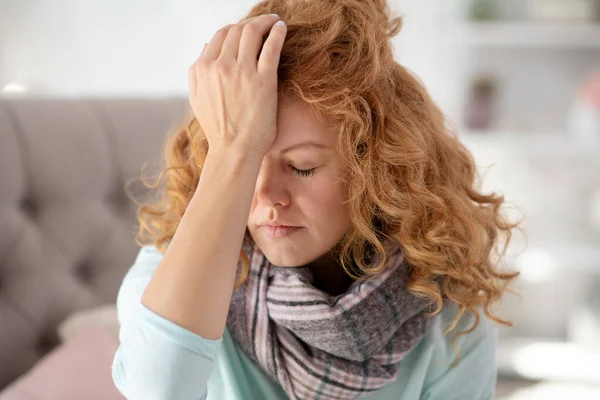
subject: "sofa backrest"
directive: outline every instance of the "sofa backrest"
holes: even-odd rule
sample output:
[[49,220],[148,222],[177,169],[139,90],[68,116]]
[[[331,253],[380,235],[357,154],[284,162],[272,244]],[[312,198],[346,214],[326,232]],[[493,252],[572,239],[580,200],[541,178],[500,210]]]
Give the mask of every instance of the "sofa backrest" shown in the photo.
[[14,98],[0,100],[0,389],[28,369],[41,357],[58,344],[57,325],[72,312],[114,302],[123,277],[135,258],[138,248],[134,240],[136,229],[136,205],[125,195],[125,183],[140,176],[143,164],[148,164],[149,172],[160,171],[162,152],[168,133],[182,122],[189,108],[186,98],[137,99],[44,99]]

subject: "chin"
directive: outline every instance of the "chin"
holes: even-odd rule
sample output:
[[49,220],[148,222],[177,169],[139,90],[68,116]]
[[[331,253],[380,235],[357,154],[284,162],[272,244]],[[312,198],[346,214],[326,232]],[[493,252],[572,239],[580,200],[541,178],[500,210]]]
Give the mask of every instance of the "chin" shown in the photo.
[[275,246],[268,246],[265,248],[259,246],[259,248],[271,264],[281,267],[298,267],[307,264],[307,259],[306,254],[299,253],[298,251],[290,249],[278,248]]
[[286,255],[279,252],[270,252],[268,251],[263,253],[270,263],[277,266],[282,267],[290,268],[297,267],[303,265],[303,264],[299,258],[292,255]]

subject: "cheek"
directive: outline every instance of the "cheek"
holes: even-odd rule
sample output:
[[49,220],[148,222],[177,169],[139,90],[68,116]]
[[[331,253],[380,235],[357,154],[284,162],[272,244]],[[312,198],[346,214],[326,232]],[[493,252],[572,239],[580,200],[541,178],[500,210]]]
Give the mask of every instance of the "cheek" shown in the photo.
[[340,183],[336,184],[334,180],[323,180],[311,188],[302,195],[297,198],[298,205],[306,216],[316,224],[325,226],[329,225],[333,222],[338,223],[341,217],[346,219],[347,212],[346,207],[343,202],[347,199]]

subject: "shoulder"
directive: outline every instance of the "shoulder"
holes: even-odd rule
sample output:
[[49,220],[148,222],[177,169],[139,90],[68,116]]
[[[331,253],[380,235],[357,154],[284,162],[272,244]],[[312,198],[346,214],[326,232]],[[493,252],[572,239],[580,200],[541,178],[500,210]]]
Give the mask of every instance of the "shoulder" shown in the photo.
[[[457,337],[457,334],[471,329],[477,320],[476,316],[470,312],[463,314],[454,329],[446,334],[443,333],[455,320],[459,313],[459,307],[455,304],[450,304],[437,316],[430,334],[429,341],[431,348],[431,362],[424,388],[422,399],[435,399],[439,398],[452,399],[489,399],[493,394],[496,382],[496,352],[498,340],[498,328],[495,322],[485,315],[483,309],[479,310],[479,320],[475,329],[471,332]],[[454,338],[460,358],[457,357],[453,342]]]
[[467,331],[473,328],[474,324],[478,323],[472,332],[459,336],[456,340],[461,359],[477,350],[482,352],[482,346],[488,351],[495,351],[498,338],[498,328],[495,322],[485,315],[483,309],[478,310],[479,315],[478,322],[476,315],[471,312],[466,312],[462,315],[454,329],[446,334],[444,332],[455,320],[459,313],[459,309],[458,305],[451,303],[440,313],[435,333],[438,346],[447,360],[453,362],[456,360],[454,348],[452,342],[455,337],[458,333]]
[[132,264],[125,275],[124,280],[127,280],[138,277],[152,275],[155,270],[160,263],[164,255],[153,245],[145,245],[140,248]]
[[159,261],[162,259],[163,255],[157,248],[155,245],[146,245],[141,247],[136,257],[134,264],[139,264],[140,262],[155,261]]

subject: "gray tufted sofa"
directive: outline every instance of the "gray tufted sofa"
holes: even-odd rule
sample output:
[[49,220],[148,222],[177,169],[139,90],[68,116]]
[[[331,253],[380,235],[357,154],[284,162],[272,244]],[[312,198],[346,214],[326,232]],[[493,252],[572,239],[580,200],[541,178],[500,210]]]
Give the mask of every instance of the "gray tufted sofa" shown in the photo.
[[[57,325],[72,312],[114,302],[122,279],[137,253],[137,246],[134,241],[136,205],[126,196],[124,188],[127,181],[140,175],[143,164],[148,163],[150,172],[159,171],[163,144],[168,132],[182,121],[189,107],[185,98],[139,99],[94,99],[0,98],[0,390],[32,366],[51,349],[58,344]],[[136,195],[143,194],[143,186],[139,183],[131,188]]]

